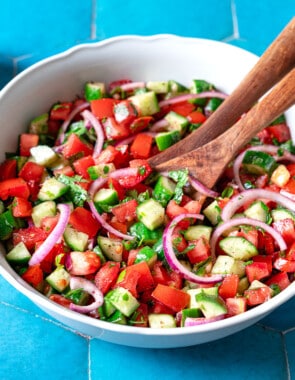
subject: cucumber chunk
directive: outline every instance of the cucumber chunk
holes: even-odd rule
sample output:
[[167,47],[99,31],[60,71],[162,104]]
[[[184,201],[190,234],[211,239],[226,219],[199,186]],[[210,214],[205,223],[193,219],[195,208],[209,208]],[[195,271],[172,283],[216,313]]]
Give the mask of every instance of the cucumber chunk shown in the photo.
[[50,275],[46,277],[46,280],[52,287],[53,288],[59,292],[63,292],[69,285],[70,281],[70,274],[63,268],[65,267],[60,266],[55,269]]
[[108,299],[112,305],[124,315],[127,317],[131,316],[134,311],[138,308],[140,304],[137,300],[131,293],[130,291],[122,287],[118,287],[114,289],[113,290]]
[[23,242],[19,242],[11,251],[9,251],[6,256],[7,261],[11,263],[12,264],[19,264],[19,265],[23,264],[27,264],[31,257],[31,255],[30,253]]
[[181,134],[179,135],[183,135],[186,130],[186,128],[189,124],[189,122],[187,118],[173,111],[170,111],[165,117],[165,118],[168,122],[169,123],[168,130],[173,131],[177,131]]
[[206,217],[211,223],[212,225],[216,225],[220,222],[221,218],[221,209],[219,205],[218,204],[217,200],[215,200],[209,204],[203,211],[203,213]]
[[106,237],[102,236],[98,236],[97,242],[103,253],[108,259],[113,261],[120,262],[122,261],[123,247],[122,241],[120,240],[113,239]]
[[54,200],[60,197],[66,193],[69,187],[56,179],[56,178],[52,177],[44,181],[38,194],[38,199],[42,200],[43,201]]
[[188,227],[184,234],[185,239],[189,241],[192,240],[196,240],[202,237],[207,241],[209,241],[212,233],[213,228],[209,226],[201,225],[195,225],[197,226],[192,226]]
[[31,155],[36,163],[45,167],[49,167],[58,159],[58,155],[55,153],[53,149],[46,145],[37,145],[39,146],[32,147],[30,151]]
[[168,314],[155,314],[153,313],[148,315],[149,327],[152,328],[172,328],[176,327],[176,322],[173,316]]
[[155,141],[159,151],[162,151],[166,149],[174,144],[180,140],[181,136],[179,131],[175,130],[175,131],[164,132],[158,133],[155,137]]
[[287,219],[292,219],[294,222],[295,220],[295,214],[289,210],[288,210],[284,208],[276,208],[271,211],[271,216],[274,222],[276,222],[280,220]]
[[271,175],[278,165],[275,159],[270,155],[264,152],[247,150],[246,152],[242,162],[242,167],[248,172],[252,174],[262,175],[264,174]]
[[42,219],[49,216],[55,216],[56,214],[56,204],[53,200],[49,200],[41,203],[33,207],[32,214],[32,218],[35,225],[35,226],[40,227]]
[[64,238],[66,243],[72,250],[77,251],[83,252],[86,248],[88,243],[89,237],[86,233],[78,231],[71,227],[67,226],[64,232]]
[[230,256],[234,258],[234,259],[246,261],[250,259],[254,256],[258,254],[258,251],[255,245],[243,237],[237,236],[228,236],[220,241],[219,243],[222,250]]
[[150,230],[154,230],[162,225],[163,225],[165,218],[165,210],[163,206],[158,202],[152,198],[150,198],[139,205],[136,210],[138,219]]
[[164,176],[160,176],[157,181],[155,187],[154,186],[153,196],[157,201],[161,203],[161,205],[165,207],[174,195],[176,186],[175,182],[168,178]]
[[141,116],[147,116],[152,115],[156,113],[160,110],[158,102],[157,97],[154,91],[150,91],[143,93],[139,93],[133,96],[129,97],[129,99],[136,108]]
[[244,261],[235,259],[232,257],[225,255],[219,255],[216,260],[212,268],[212,274],[237,274],[239,277],[243,277],[245,274],[245,265]]
[[264,202],[260,201],[254,201],[244,212],[245,216],[252,219],[258,220],[265,223],[269,223],[271,219],[270,211],[268,207]]
[[227,313],[227,309],[225,305],[221,300],[220,298],[206,294],[204,291],[203,291],[198,294],[195,297],[200,309],[206,318],[209,318],[218,316]]
[[94,100],[102,98],[105,94],[106,92],[105,83],[101,82],[87,82],[84,87],[84,90],[85,98],[88,102]]
[[158,94],[163,94],[168,93],[169,89],[169,83],[166,81],[148,81],[146,84],[146,88],[151,91],[153,91]]

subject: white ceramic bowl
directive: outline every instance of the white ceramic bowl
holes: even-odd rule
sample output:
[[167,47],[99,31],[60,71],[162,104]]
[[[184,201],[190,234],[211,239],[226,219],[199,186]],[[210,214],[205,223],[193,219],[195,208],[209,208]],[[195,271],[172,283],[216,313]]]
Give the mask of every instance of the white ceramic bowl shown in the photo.
[[[3,160],[5,151],[15,151],[17,144],[17,137],[20,132],[25,131],[29,122],[34,116],[47,111],[48,107],[58,100],[72,99],[76,94],[80,93],[84,83],[90,80],[109,82],[116,79],[129,78],[136,80],[165,80],[174,79],[184,84],[190,85],[192,79],[201,78],[212,82],[222,91],[230,93],[259,58],[245,50],[223,43],[204,39],[184,38],[168,35],[158,35],[149,37],[127,36],[114,38],[97,43],[80,45],[65,52],[42,61],[32,66],[13,79],[0,93],[1,136],[0,141],[0,160]],[[159,329],[138,328],[113,324],[93,319],[64,308],[50,301],[32,288],[19,277],[0,253],[0,274],[13,286],[51,316],[68,326],[82,333],[110,342],[131,346],[160,348],[190,346],[222,338],[248,327],[256,322],[292,297],[295,292],[295,283],[269,301],[243,314],[224,320],[205,325],[187,328]],[[292,129],[293,140],[295,135],[295,107],[287,112],[287,120]]]

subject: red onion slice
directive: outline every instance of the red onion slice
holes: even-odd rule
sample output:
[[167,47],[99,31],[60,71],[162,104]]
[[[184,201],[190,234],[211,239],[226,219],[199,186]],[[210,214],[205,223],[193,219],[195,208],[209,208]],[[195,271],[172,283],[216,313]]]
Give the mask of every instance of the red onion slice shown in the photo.
[[205,277],[199,276],[193,273],[183,266],[178,260],[175,254],[173,247],[172,240],[172,236],[174,229],[178,223],[182,220],[186,218],[200,219],[201,220],[203,219],[203,215],[197,214],[188,213],[184,213],[179,215],[172,219],[172,220],[166,227],[163,234],[163,247],[165,256],[168,263],[172,270],[180,274],[189,281],[200,284],[204,283],[209,284],[207,283],[213,284],[222,281],[223,277],[222,275],[211,276]]
[[225,231],[233,227],[243,225],[250,225],[255,227],[259,227],[271,235],[276,241],[281,251],[287,250],[287,246],[283,238],[280,233],[279,233],[273,228],[267,224],[254,219],[244,217],[241,218],[235,218],[227,221],[217,227],[213,233],[210,241],[211,251],[211,255],[215,258],[216,245],[219,238],[223,233]]
[[[93,197],[97,190],[101,187],[107,182],[107,178],[99,178],[92,183],[89,189],[90,200],[88,202],[91,211],[95,218],[98,220],[102,227],[111,233],[122,239],[127,240],[133,240],[134,238],[135,237],[125,234],[124,234],[119,231],[113,227],[108,223],[105,220],[99,213],[96,208],[93,201]],[[118,169],[119,172],[122,169]],[[132,168],[126,168],[129,169],[134,169]],[[137,169],[135,168],[135,169],[137,173]],[[113,172],[114,173],[117,171]]]
[[118,169],[114,171],[109,174],[110,177],[116,179],[124,177],[134,176],[138,175],[138,168],[134,168],[128,167],[126,168]]
[[128,83],[122,84],[119,86],[122,91],[129,91],[140,88],[144,88],[145,86],[145,82],[130,82],[132,83]]
[[100,154],[102,150],[104,142],[104,132],[102,127],[99,121],[94,115],[93,113],[88,110],[82,111],[82,115],[86,121],[89,121],[93,127],[97,136],[93,154],[93,158],[97,158]]
[[165,118],[163,119],[161,119],[155,122],[149,129],[150,131],[155,132],[159,132],[163,131],[167,126],[168,128],[169,123]]
[[220,195],[216,192],[210,189],[205,186],[200,182],[198,180],[191,176],[189,176],[189,181],[193,188],[200,193],[208,197],[211,197],[215,198],[219,196]]
[[226,314],[222,314],[215,317],[205,318],[207,317],[200,317],[196,318],[188,317],[186,318],[184,323],[184,327],[189,327],[201,325],[214,322],[219,321],[225,318],[226,316]]
[[64,140],[65,136],[65,133],[70,123],[75,116],[89,106],[89,103],[87,102],[83,102],[85,103],[80,104],[72,110],[67,118],[66,118],[61,126],[60,131],[61,129],[61,133],[57,140],[57,145],[62,144]]
[[160,108],[165,106],[174,104],[186,101],[193,99],[206,98],[214,98],[212,97],[223,99],[225,99],[229,96],[219,91],[205,91],[207,92],[203,92],[196,94],[188,93],[190,94],[179,95],[159,102],[159,106]]
[[40,263],[44,259],[54,246],[62,237],[69,220],[71,210],[69,205],[65,204],[58,204],[57,207],[60,212],[60,214],[58,222],[52,231],[45,240],[34,253],[31,258],[29,262],[29,266],[35,265]]
[[246,203],[253,200],[258,199],[267,199],[272,201],[283,206],[292,211],[295,212],[295,202],[288,198],[278,193],[269,190],[261,189],[249,189],[251,190],[246,190],[232,197],[229,201],[224,207],[221,214],[221,218],[225,221],[229,221],[236,211]]
[[[236,157],[233,166],[234,179],[238,186],[241,191],[245,190],[245,189],[240,179],[240,175],[239,174],[243,159],[247,151],[261,151],[273,155],[275,160],[277,161],[286,160],[293,162],[295,162],[295,155],[292,154],[286,150],[272,145],[264,144],[265,145],[253,146],[248,148]],[[279,155],[277,154],[279,150],[281,150],[283,154]]]
[[101,291],[90,281],[84,278],[80,277],[71,277],[70,282],[70,288],[74,290],[75,289],[82,289],[86,292],[90,294],[94,299],[94,300],[95,301],[88,305],[83,306],[72,303],[69,306],[70,309],[77,312],[82,313],[88,313],[95,310],[103,304],[103,295]]

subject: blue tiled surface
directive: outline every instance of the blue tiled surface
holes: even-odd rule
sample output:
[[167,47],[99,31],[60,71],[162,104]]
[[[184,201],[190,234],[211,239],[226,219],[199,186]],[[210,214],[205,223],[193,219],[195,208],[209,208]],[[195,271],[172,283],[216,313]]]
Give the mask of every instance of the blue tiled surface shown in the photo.
[[[62,326],[44,313],[8,284],[4,279],[0,278],[0,378],[4,380],[35,379],[73,379],[77,380],[112,379],[175,379],[182,378],[215,379],[295,379],[295,299],[288,302],[259,323],[243,331],[218,341],[189,348],[163,350],[148,350],[123,347],[82,336]],[[295,13],[295,3],[291,0],[255,0],[209,0],[205,2],[198,0],[190,0],[180,3],[163,0],[142,3],[134,0],[124,2],[113,0],[61,0],[27,1],[1,2],[0,65],[0,88],[9,81],[13,76],[40,59],[64,50],[78,43],[100,40],[122,34],[133,34],[148,35],[160,33],[170,33],[186,36],[204,37],[223,41],[240,46],[260,55],[272,40]]]

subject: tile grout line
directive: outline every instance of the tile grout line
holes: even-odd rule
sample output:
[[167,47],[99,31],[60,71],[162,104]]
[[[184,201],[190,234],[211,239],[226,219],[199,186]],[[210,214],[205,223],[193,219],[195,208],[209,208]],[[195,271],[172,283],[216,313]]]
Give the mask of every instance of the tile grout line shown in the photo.
[[232,23],[232,27],[233,33],[229,36],[223,39],[222,41],[225,42],[229,42],[234,40],[238,40],[240,36],[239,35],[238,20],[236,11],[236,7],[235,0],[231,0],[231,9]]
[[287,374],[287,380],[291,380],[290,364],[289,362],[288,351],[286,346],[285,333],[286,332],[282,332],[281,335],[282,343],[283,347],[283,351],[285,359],[286,370]]
[[97,6],[96,1],[98,0],[92,0],[92,7],[91,22],[90,29],[91,27],[90,33],[90,37],[92,40],[96,39],[96,22]]

